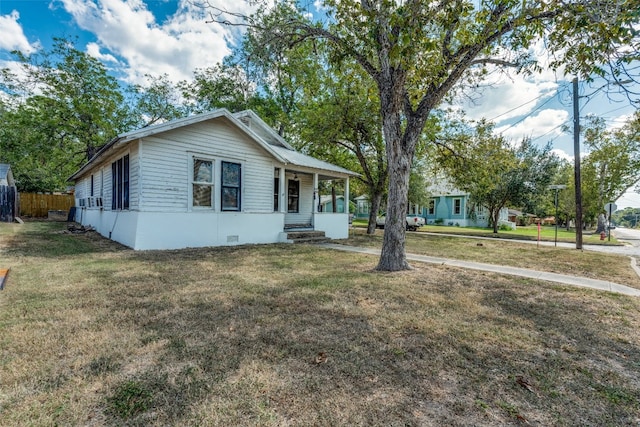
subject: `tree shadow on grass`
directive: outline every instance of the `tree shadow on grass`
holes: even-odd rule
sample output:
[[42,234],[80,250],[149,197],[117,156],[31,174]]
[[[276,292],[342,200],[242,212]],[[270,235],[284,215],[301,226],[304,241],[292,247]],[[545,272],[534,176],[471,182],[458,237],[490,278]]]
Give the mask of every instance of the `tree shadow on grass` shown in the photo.
[[[478,313],[464,314],[456,301],[478,285],[474,276],[462,271],[444,272],[435,267],[411,277],[406,294],[400,290],[392,296],[381,292],[379,287],[360,288],[341,285],[336,290],[312,277],[293,277],[278,285],[238,281],[235,293],[218,287],[214,276],[207,290],[200,289],[175,300],[167,295],[181,291],[181,285],[168,281],[153,289],[131,289],[112,297],[120,321],[140,326],[144,344],[158,349],[154,363],[130,374],[123,387],[133,381],[150,396],[146,409],[123,416],[111,411],[113,424],[125,421],[129,425],[162,424],[277,425],[518,425],[526,422],[533,425],[591,425],[632,423],[638,400],[638,383],[631,380],[639,349],[637,341],[619,342],[612,329],[591,322],[593,311],[603,309],[611,299],[598,300],[588,293],[583,303],[578,291],[559,290],[533,281],[515,291],[507,287],[513,280],[488,278],[476,302]],[[215,256],[218,268],[233,268],[248,248],[183,253],[179,269],[188,277],[195,277],[203,259]],[[288,265],[293,248],[269,248],[281,256],[271,262],[278,268]],[[135,254],[148,261],[170,262],[171,254]],[[415,292],[434,296],[439,302],[429,305],[415,299]],[[606,352],[627,356],[626,362],[616,366]],[[383,283],[388,276],[362,272]],[[439,276],[453,279],[443,284]],[[596,304],[587,311],[585,305]]]
[[[416,376],[404,366],[404,356],[388,345],[389,337],[384,333],[372,330],[367,318],[322,307],[322,295],[297,295],[283,288],[235,299],[228,305],[199,301],[166,311],[161,306],[143,326],[148,341],[166,342],[158,365],[137,374],[137,380],[154,393],[155,423],[168,424],[184,422],[184,418],[193,420],[195,407],[210,408],[198,416],[203,422],[240,424],[267,423],[271,420],[287,420],[297,425],[381,425],[386,420],[411,420],[406,397],[412,395]],[[127,421],[142,425],[149,422],[148,413]]]
[[[105,422],[117,425],[518,425],[526,422],[532,425],[633,425],[639,402],[638,367],[638,304],[629,298],[435,266],[421,267],[401,275],[372,272],[373,259],[353,254],[335,254],[308,246],[268,245],[174,251],[122,252],[106,261],[87,263],[84,271],[95,279],[94,288],[70,289],[69,300],[89,313],[94,303],[108,308],[98,322],[136,333],[140,343],[134,355],[106,349],[80,371],[87,376],[109,375],[119,380],[103,399]],[[90,251],[118,251],[116,245],[102,249],[90,243]]]
[[[531,412],[556,414],[555,424],[608,425],[632,425],[638,422],[638,411],[640,407],[640,384],[637,374],[640,363],[640,342],[636,326],[638,321],[638,304],[635,298],[589,290],[567,289],[547,285],[512,290],[505,287],[495,288],[486,293],[482,303],[494,309],[498,316],[511,320],[515,329],[527,324],[534,350],[514,352],[507,358],[497,358],[501,364],[509,365],[519,384],[537,397],[531,401]],[[492,360],[485,360],[482,365],[490,364]],[[560,295],[553,289],[561,289]]]
[[92,253],[115,252],[129,249],[118,243],[105,238],[95,231],[91,231],[83,233],[72,233],[67,231],[67,223],[46,221],[31,221],[21,225],[11,225],[17,228],[17,233],[10,235],[5,235],[0,243],[0,249],[5,256],[18,257],[59,258]]

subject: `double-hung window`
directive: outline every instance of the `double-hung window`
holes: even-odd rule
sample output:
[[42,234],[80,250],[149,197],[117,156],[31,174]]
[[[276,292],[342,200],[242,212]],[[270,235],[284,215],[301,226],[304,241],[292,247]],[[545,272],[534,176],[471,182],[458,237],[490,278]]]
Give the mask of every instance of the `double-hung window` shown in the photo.
[[453,200],[453,214],[456,215],[460,215],[462,212],[462,199],[458,198],[454,199]]
[[221,163],[221,207],[222,211],[241,211],[241,164],[223,161]]
[[435,199],[430,199],[428,203],[428,207],[427,212],[428,215],[434,215],[435,213]]
[[129,156],[128,154],[112,163],[112,210],[125,210],[129,209]]
[[192,207],[204,207],[213,208],[213,191],[214,187],[213,162],[209,160],[197,158],[193,158],[192,192]]

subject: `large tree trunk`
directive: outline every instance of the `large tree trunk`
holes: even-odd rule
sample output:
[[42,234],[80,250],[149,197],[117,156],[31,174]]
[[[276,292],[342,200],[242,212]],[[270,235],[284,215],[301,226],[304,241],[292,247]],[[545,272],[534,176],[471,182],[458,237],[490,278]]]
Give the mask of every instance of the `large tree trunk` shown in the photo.
[[493,223],[493,233],[496,234],[498,233],[498,228],[499,216],[500,210],[498,209],[494,210],[496,211],[491,211],[491,215]]
[[382,192],[378,192],[372,195],[368,225],[367,230],[367,234],[374,234],[376,229],[376,223],[377,215],[379,211],[382,199]]
[[410,269],[405,252],[406,222],[406,212],[410,164],[410,160],[398,147],[394,150],[392,144],[388,144],[392,148],[386,150],[389,154],[389,189],[383,241],[382,250],[377,270],[388,271],[397,271]]
[[389,106],[382,101],[383,130],[385,138],[389,177],[387,206],[382,251],[377,270],[388,271],[397,271],[406,270],[411,268],[407,262],[405,250],[406,224],[406,209],[408,201],[408,188],[410,172],[417,137],[409,125],[402,134],[402,124],[399,113],[388,114],[392,109],[384,109]]
[[606,218],[604,214],[600,213],[598,216],[597,224],[597,228],[595,232],[597,234],[599,234],[606,231]]

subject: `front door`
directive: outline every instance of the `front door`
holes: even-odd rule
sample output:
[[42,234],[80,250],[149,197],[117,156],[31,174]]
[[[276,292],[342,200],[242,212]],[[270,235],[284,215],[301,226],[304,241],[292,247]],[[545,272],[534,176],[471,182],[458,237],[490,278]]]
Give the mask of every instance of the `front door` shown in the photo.
[[312,228],[313,195],[312,186],[312,177],[309,175],[296,174],[287,179],[286,193],[287,195],[287,208],[285,218],[285,228]]

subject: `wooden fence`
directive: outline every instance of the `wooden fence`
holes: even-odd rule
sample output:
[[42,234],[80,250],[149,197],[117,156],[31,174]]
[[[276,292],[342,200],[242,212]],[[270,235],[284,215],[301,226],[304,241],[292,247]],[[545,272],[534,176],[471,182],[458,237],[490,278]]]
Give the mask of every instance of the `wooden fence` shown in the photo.
[[42,218],[47,217],[50,210],[63,211],[68,211],[76,203],[73,195],[48,194],[30,193],[20,193],[20,216]]
[[16,214],[17,206],[17,195],[16,188],[13,186],[0,185],[0,222],[13,222]]

